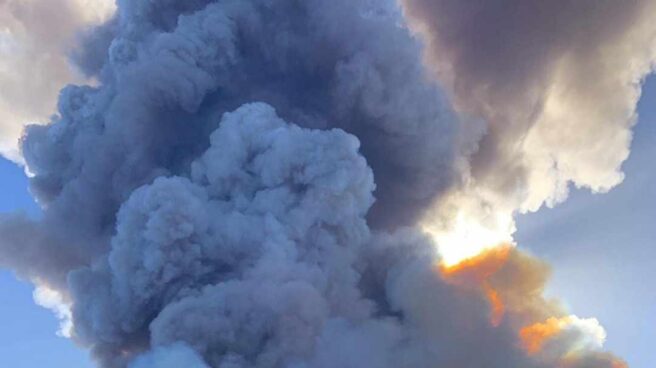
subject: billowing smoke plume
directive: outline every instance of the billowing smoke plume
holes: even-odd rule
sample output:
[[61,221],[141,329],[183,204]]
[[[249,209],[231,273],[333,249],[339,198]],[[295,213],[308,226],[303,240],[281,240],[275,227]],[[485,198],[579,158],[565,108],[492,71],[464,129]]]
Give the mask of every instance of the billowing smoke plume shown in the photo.
[[[401,0],[411,28],[425,40],[427,65],[444,82],[458,112],[485,121],[486,134],[473,152],[463,175],[467,178],[465,186],[452,195],[459,211],[465,211],[467,217],[476,217],[489,228],[496,228],[507,235],[514,231],[512,216],[514,211],[535,211],[545,204],[552,206],[566,198],[570,184],[597,192],[607,191],[622,181],[621,164],[628,158],[632,127],[641,84],[656,62],[656,24],[653,19],[656,9],[656,2],[648,0],[610,1],[582,0],[529,1],[515,0],[488,1],[426,0]],[[495,208],[495,216],[489,214],[488,207]]]
[[[548,267],[510,247],[500,247],[455,265],[442,262],[434,240],[421,230],[437,210],[440,220],[471,205],[461,201],[469,191],[493,193],[499,208],[473,203],[492,212],[528,208],[551,197],[539,193],[519,205],[507,190],[515,182],[522,191],[534,191],[528,179],[535,169],[525,158],[546,150],[551,133],[561,133],[563,123],[535,107],[547,104],[546,92],[559,87],[591,104],[594,98],[621,105],[624,121],[586,120],[581,129],[620,140],[626,150],[637,85],[648,64],[634,64],[628,103],[614,84],[608,97],[594,86],[570,85],[569,68],[580,67],[576,54],[563,46],[551,45],[563,59],[562,84],[551,84],[557,64],[545,50],[528,48],[532,67],[513,73],[481,72],[473,62],[455,57],[481,45],[458,40],[479,22],[466,16],[471,9],[454,2],[451,14],[437,2],[405,1],[410,27],[395,1],[345,0],[189,0],[119,0],[116,16],[87,35],[74,56],[78,68],[99,81],[97,86],[68,86],[60,94],[58,113],[49,124],[28,127],[21,146],[31,176],[31,190],[45,210],[39,220],[9,214],[0,221],[0,264],[35,282],[45,295],[64,304],[54,307],[67,321],[72,339],[91,349],[100,366],[110,368],[193,367],[245,368],[420,367],[623,368],[622,361],[601,350],[605,333],[596,321],[567,315],[559,305],[542,297]],[[637,9],[624,21],[595,36],[597,47],[635,47],[627,41],[649,36],[637,21],[645,9]],[[592,164],[592,172],[614,171],[626,156],[610,154],[600,169],[583,158],[562,179],[573,180],[578,167]],[[536,142],[531,154],[509,155],[511,138],[526,135]],[[561,9],[570,16],[601,23],[601,8]],[[492,67],[517,65],[515,54],[489,50]],[[600,138],[573,133],[570,148],[607,145]],[[604,190],[618,180],[585,181],[574,182]],[[505,3],[489,2],[491,8],[481,11],[503,17]],[[535,42],[553,41],[547,31],[537,28]],[[424,68],[424,54],[432,67],[444,61],[449,70]],[[530,98],[526,90],[536,90],[536,101],[513,101],[515,97]],[[508,91],[493,94],[493,76]],[[585,36],[569,40],[594,48]],[[554,103],[573,103],[553,91]],[[515,40],[488,40],[509,47]],[[603,85],[592,73],[583,78]],[[613,72],[624,69],[599,62]],[[616,123],[626,139],[617,136]],[[508,183],[498,181],[503,171]]]
[[22,129],[26,124],[47,120],[55,108],[58,92],[64,84],[72,82],[81,82],[85,79],[67,63],[67,52],[73,47],[77,35],[83,32],[85,27],[99,23],[109,16],[113,7],[112,0],[59,0],[55,1],[33,0],[1,0],[0,5],[0,154],[17,161],[22,160],[19,154],[18,144]]

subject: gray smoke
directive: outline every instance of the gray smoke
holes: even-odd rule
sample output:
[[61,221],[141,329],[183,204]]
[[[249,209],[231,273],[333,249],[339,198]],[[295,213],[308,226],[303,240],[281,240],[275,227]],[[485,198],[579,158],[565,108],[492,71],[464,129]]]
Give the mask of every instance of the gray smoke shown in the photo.
[[628,157],[642,80],[653,70],[656,60],[656,24],[653,19],[656,3],[652,0],[581,0],[525,1],[521,0],[473,1],[442,0],[400,0],[413,30],[420,34],[426,45],[425,59],[431,69],[447,87],[458,111],[485,120],[487,133],[470,159],[471,192],[492,192],[497,206],[525,212],[538,210],[543,204],[553,205],[564,200],[571,184],[598,192],[608,191],[623,180],[621,165]]
[[421,42],[412,36],[394,1],[346,0],[251,0],[118,0],[117,16],[89,34],[74,55],[80,69],[99,80],[99,86],[68,86],[60,94],[58,114],[49,125],[28,127],[21,146],[31,177],[31,190],[45,210],[37,221],[11,214],[0,221],[0,265],[60,294],[72,312],[72,338],[90,349],[102,368],[204,367],[241,368],[408,367],[525,367],[616,367],[620,360],[594,351],[579,352],[574,349],[585,336],[566,339],[561,354],[533,356],[521,348],[517,328],[547,318],[548,303],[541,298],[545,270],[522,258],[509,263],[504,287],[511,307],[502,325],[490,324],[491,302],[476,284],[468,289],[449,281],[436,266],[435,244],[413,226],[442,195],[462,186],[461,164],[480,136],[457,117],[437,82],[423,69]]

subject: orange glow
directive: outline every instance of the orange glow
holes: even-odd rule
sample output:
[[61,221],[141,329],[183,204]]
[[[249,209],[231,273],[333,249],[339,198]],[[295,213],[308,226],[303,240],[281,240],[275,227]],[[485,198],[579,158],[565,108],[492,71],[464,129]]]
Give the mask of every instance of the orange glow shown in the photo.
[[506,263],[510,255],[512,249],[509,245],[490,249],[474,257],[466,259],[459,263],[448,266],[443,264],[439,265],[440,271],[447,281],[455,285],[473,288],[480,288],[485,295],[491,307],[491,312],[490,321],[493,326],[499,326],[503,319],[505,312],[505,307],[499,292],[490,285],[489,278],[498,272]]
[[450,277],[455,277],[480,283],[494,274],[506,263],[509,257],[512,247],[508,246],[500,246],[500,247],[489,249],[471,258],[466,259],[459,263],[450,266],[440,265],[440,269],[445,276]]
[[[608,353],[598,353],[596,356],[599,363],[597,366],[609,367],[614,368],[629,368],[628,364],[615,357]],[[581,357],[579,354],[571,354],[564,358],[561,365],[559,365],[559,368],[571,368],[580,367]]]
[[502,300],[497,291],[485,283],[484,287],[486,295],[491,305],[492,310],[490,319],[493,326],[498,327],[501,323],[503,319],[505,312],[505,307]]
[[520,330],[519,334],[523,347],[527,352],[528,354],[533,355],[540,352],[547,341],[560,333],[564,327],[571,323],[571,317],[558,318],[552,317],[544,322],[531,325],[525,327]]

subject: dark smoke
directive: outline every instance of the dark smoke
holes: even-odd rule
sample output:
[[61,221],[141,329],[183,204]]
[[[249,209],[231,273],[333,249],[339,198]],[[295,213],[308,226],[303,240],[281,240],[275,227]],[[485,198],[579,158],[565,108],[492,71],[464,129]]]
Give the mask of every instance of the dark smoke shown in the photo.
[[[163,175],[189,175],[191,162],[209,147],[209,135],[218,125],[222,114],[254,100],[270,103],[285,118],[304,126],[323,129],[338,127],[358,135],[368,161],[377,174],[377,209],[370,215],[376,224],[411,224],[436,194],[450,186],[457,124],[435,85],[427,80],[417,56],[418,46],[398,24],[393,4],[371,6],[366,2],[336,4],[284,2],[218,2],[135,1],[122,3],[116,20],[99,30],[90,47],[107,44],[107,59],[100,73],[102,88],[68,86],[61,94],[58,119],[48,126],[30,126],[23,141],[23,153],[33,176],[31,190],[48,210],[44,220],[50,237],[61,238],[68,248],[82,238],[80,248],[73,251],[82,266],[109,249],[108,240],[113,234],[117,210],[135,189]],[[81,57],[85,69],[92,70],[97,61]],[[59,274],[46,277],[61,280],[72,267],[67,267]],[[63,223],[75,223],[76,234],[56,234],[72,230]]]
[[[45,210],[39,220],[11,216],[0,221],[0,265],[61,294],[72,310],[74,340],[90,349],[102,368],[200,367],[239,368],[420,367],[554,367],[562,362],[562,355],[532,357],[523,350],[515,332],[519,324],[540,322],[545,313],[510,310],[508,320],[496,327],[489,322],[490,302],[476,287],[462,290],[444,279],[437,268],[433,242],[412,226],[444,193],[461,184],[459,170],[465,143],[478,139],[467,136],[439,86],[423,69],[420,42],[411,35],[396,4],[391,1],[203,0],[119,0],[116,17],[89,34],[74,57],[82,70],[99,79],[99,86],[68,86],[61,92],[57,117],[49,125],[28,127],[21,148],[32,176],[30,188]],[[537,281],[519,290],[504,284],[512,298],[542,303],[543,271],[522,258],[509,266],[513,279]],[[571,366],[615,367],[617,359],[593,351],[580,356],[564,349]]]

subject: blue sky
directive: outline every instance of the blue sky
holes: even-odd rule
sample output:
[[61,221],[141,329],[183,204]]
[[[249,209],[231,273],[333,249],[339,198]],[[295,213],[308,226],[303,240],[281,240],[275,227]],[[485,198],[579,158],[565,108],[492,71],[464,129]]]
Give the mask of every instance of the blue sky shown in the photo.
[[[624,165],[627,180],[608,194],[594,195],[584,190],[574,190],[568,201],[554,209],[545,209],[519,218],[516,239],[521,246],[546,260],[553,266],[554,276],[548,292],[560,298],[580,317],[597,317],[608,331],[607,347],[627,360],[632,368],[653,368],[653,343],[656,339],[656,289],[651,284],[656,277],[656,269],[653,261],[656,257],[656,228],[653,221],[656,215],[656,173],[653,160],[656,154],[656,80],[652,79],[646,85],[639,109],[640,117],[630,159]],[[92,367],[86,352],[75,347],[71,341],[55,335],[59,323],[49,311],[33,304],[31,285],[17,280],[8,272],[0,271],[0,287],[3,293],[0,308],[0,366],[16,368],[49,367],[53,368]],[[5,160],[0,159],[0,179],[3,184],[0,194],[0,212],[20,210],[33,214],[38,212],[26,189],[28,183],[20,168]]]

